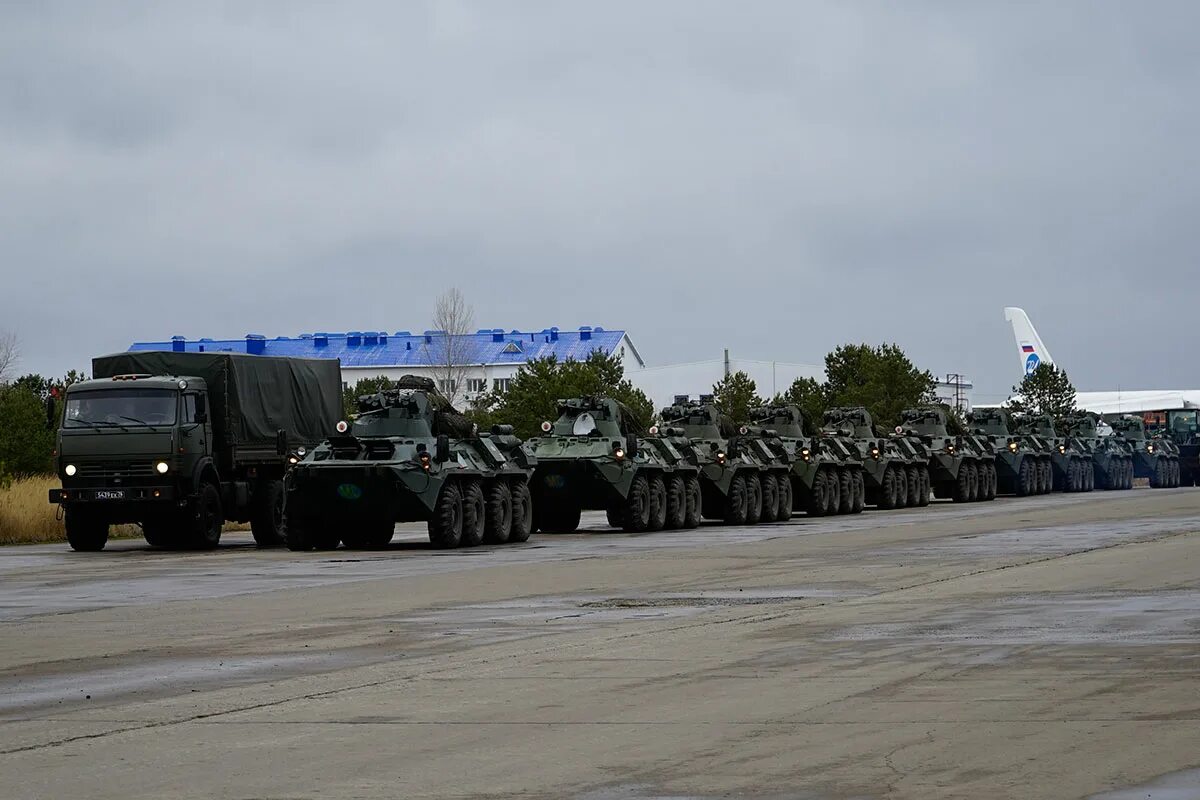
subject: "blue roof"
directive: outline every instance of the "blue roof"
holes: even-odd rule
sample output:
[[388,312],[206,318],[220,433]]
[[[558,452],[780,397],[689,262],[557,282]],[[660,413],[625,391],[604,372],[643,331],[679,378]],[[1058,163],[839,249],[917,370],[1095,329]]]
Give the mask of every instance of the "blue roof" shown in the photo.
[[[136,342],[128,349],[138,351],[231,352],[289,357],[339,358],[343,367],[425,367],[445,361],[446,333],[439,331],[425,331],[422,335],[400,330],[394,334],[376,331],[352,331],[344,333],[318,332],[291,337],[266,338],[260,334],[248,334],[242,339],[208,339],[190,340],[180,336],[157,342]],[[561,361],[568,359],[583,360],[596,350],[612,355],[625,335],[624,331],[584,326],[571,332],[549,327],[538,332],[504,331],[500,329],[484,329],[461,337],[462,362],[470,364],[519,364],[531,359],[555,356]],[[630,354],[635,363],[640,363],[640,356],[635,351]]]

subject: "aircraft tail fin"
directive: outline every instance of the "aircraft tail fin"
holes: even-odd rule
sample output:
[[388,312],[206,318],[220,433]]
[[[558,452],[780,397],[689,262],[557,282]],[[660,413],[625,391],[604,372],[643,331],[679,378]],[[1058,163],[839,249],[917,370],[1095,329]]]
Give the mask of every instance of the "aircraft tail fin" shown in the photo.
[[1023,309],[1014,307],[1004,308],[1005,319],[1011,324],[1023,374],[1029,374],[1041,363],[1054,363],[1052,358],[1026,313]]

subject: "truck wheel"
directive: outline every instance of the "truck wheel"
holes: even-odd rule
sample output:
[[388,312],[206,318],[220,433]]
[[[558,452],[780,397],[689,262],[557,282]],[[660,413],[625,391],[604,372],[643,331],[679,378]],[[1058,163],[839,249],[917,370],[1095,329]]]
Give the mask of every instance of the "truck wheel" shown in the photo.
[[701,520],[702,498],[702,489],[699,477],[691,474],[685,481],[686,500],[685,511],[684,527],[690,529],[699,527]]
[[508,542],[510,537],[513,523],[513,498],[512,491],[506,482],[501,480],[494,482],[489,486],[486,499],[486,511],[487,517],[485,531],[485,542],[496,544],[503,544]]
[[906,502],[907,507],[914,508],[919,506],[920,502],[920,491],[921,487],[920,476],[920,467],[916,465],[910,465],[906,471],[906,478],[908,494]]
[[854,489],[853,478],[849,469],[841,466],[837,471],[839,486],[839,505],[837,514],[850,514],[852,509],[854,496]]
[[460,545],[466,547],[477,546],[482,543],[485,534],[486,522],[486,504],[482,488],[479,482],[474,479],[465,483],[463,490],[463,521]]
[[681,475],[672,475],[665,481],[666,497],[666,514],[665,527],[669,529],[680,529],[686,526],[686,508],[687,502],[685,481]]
[[777,503],[776,521],[785,522],[790,521],[794,509],[793,505],[794,501],[792,482],[790,474],[785,474],[777,477],[776,483]]
[[277,546],[283,544],[283,519],[285,492],[282,481],[270,480],[261,482],[256,493],[251,519],[251,532],[257,546],[262,547]]
[[428,531],[431,544],[436,548],[448,549],[458,547],[462,539],[463,523],[463,498],[461,490],[453,482],[447,481],[439,492],[431,518],[428,523]]
[[661,475],[652,475],[648,479],[650,502],[650,517],[648,523],[648,531],[660,531],[666,526],[667,514],[667,490]]
[[190,529],[188,539],[190,546],[196,549],[213,549],[219,545],[224,520],[220,494],[217,487],[213,483],[204,482],[200,487],[190,519]]
[[907,471],[905,466],[900,465],[895,468],[894,488],[895,494],[895,508],[899,509],[906,508],[908,496],[907,481]]
[[109,526],[106,521],[90,511],[75,507],[67,507],[65,515],[65,527],[68,543],[75,552],[94,552],[103,550],[107,542]]
[[865,481],[861,469],[852,469],[852,493],[851,514],[860,514],[864,510],[865,504]]
[[724,520],[727,524],[742,525],[747,522],[747,496],[746,479],[744,475],[740,473],[735,475],[731,481],[728,493],[725,502]]
[[757,524],[761,521],[762,509],[762,488],[760,476],[756,474],[752,474],[746,477],[746,524],[751,525]]
[[809,516],[819,517],[825,515],[827,500],[827,472],[824,468],[818,467],[815,473],[812,486],[806,504],[806,511]]
[[509,537],[509,543],[519,543],[526,542],[532,533],[533,511],[531,494],[527,482],[522,480],[513,483],[511,488],[512,500],[512,524]]
[[896,469],[890,465],[885,468],[881,481],[879,501],[878,504],[879,508],[887,510],[896,508]]
[[779,481],[773,474],[763,474],[760,481],[761,487],[761,510],[760,521],[766,523],[775,522],[778,518],[778,487]]
[[627,532],[644,532],[649,528],[651,510],[650,506],[651,500],[649,483],[644,475],[636,475],[633,479],[629,492],[625,500],[624,514],[622,528]]

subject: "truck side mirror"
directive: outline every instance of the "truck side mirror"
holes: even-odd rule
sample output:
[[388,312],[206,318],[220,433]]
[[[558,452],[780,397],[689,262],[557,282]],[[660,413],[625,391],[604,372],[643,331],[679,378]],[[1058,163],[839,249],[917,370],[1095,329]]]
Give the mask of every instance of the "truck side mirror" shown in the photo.
[[278,429],[276,435],[276,450],[279,457],[285,457],[288,453],[288,440],[287,431],[284,429]]
[[636,434],[631,433],[626,435],[626,439],[625,450],[627,457],[632,458],[637,455],[638,449],[638,440]]
[[51,396],[46,399],[45,403],[47,428],[52,430],[56,428],[57,424],[57,411],[55,398]]
[[195,416],[194,423],[203,424],[207,422],[206,401],[206,396],[203,394],[197,394],[195,400]]
[[443,433],[436,438],[434,458],[436,462],[443,463],[450,459],[450,452],[449,437]]

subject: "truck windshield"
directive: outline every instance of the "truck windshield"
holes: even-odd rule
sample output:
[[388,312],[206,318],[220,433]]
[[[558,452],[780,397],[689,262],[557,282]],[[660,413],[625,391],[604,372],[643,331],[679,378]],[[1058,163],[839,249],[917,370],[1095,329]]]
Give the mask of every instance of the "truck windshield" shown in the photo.
[[98,425],[172,425],[176,422],[178,393],[170,390],[129,389],[98,390],[68,394],[64,419],[64,427],[90,427]]

